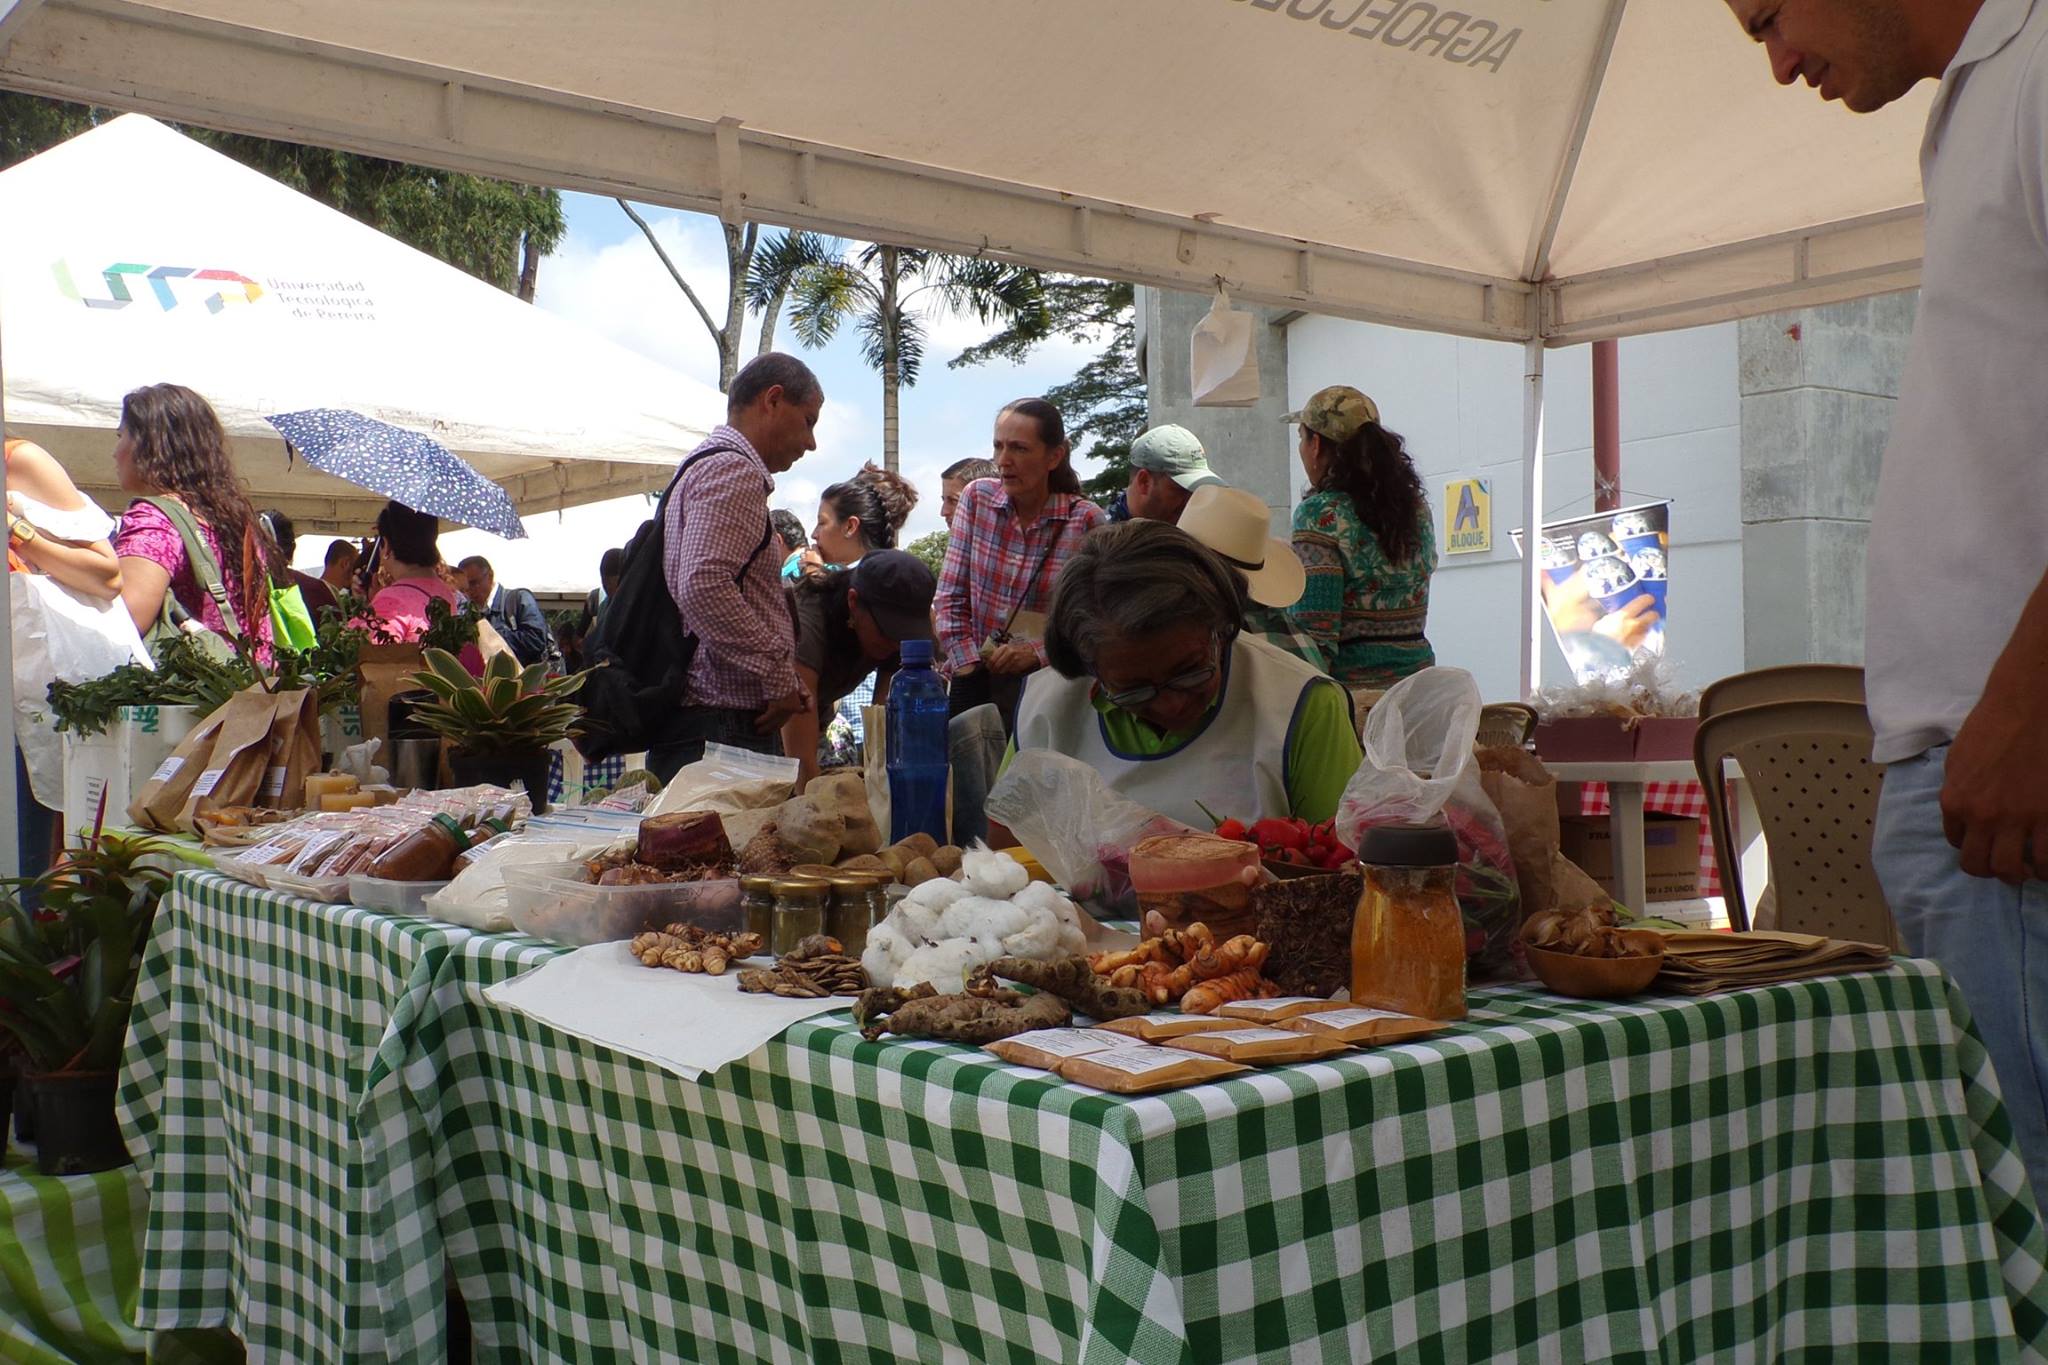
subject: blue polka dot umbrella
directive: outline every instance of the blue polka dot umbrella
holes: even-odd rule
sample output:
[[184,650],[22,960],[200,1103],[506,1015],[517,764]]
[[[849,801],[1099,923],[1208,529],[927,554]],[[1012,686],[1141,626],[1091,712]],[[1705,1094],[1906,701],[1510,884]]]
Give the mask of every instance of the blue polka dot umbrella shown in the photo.
[[434,439],[351,411],[322,408],[270,415],[265,418],[298,454],[316,469],[393,499],[406,506],[461,525],[489,531],[512,540],[528,535],[508,494]]

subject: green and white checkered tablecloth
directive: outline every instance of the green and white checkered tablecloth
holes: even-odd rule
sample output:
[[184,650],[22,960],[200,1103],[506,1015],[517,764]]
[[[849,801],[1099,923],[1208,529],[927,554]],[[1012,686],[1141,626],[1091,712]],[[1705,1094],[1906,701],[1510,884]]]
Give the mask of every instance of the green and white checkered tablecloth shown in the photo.
[[[1929,964],[1714,997],[1582,1004],[1515,987],[1474,992],[1472,1019],[1436,1039],[1149,1098],[1109,1098],[948,1045],[861,1041],[841,1014],[803,1023],[749,1059],[692,1084],[485,1002],[483,990],[558,951],[545,945],[294,903],[187,876],[176,891],[178,921],[206,952],[157,944],[126,1091],[141,1109],[153,1074],[181,1095],[248,1090],[217,1138],[245,1146],[275,1190],[260,1222],[244,1222],[231,1180],[153,1215],[151,1243],[185,1250],[147,1258],[144,1299],[166,1321],[227,1310],[212,1265],[232,1257],[245,1300],[309,1305],[258,1334],[283,1359],[436,1347],[430,1299],[445,1254],[464,1292],[482,1359],[555,1360],[1630,1360],[1898,1358],[2048,1360],[2048,1252],[1985,1058],[1951,985]],[[301,1031],[237,1029],[231,1067],[193,1047],[148,1061],[154,1018],[284,1009],[283,983],[305,975]],[[345,1220],[319,1170],[376,1171],[404,1192]],[[352,941],[363,1003],[346,1027],[319,1008],[342,965],[303,941]],[[194,1171],[192,1109],[164,1104],[157,1169]],[[288,1160],[249,1140],[256,1114],[297,1134]],[[328,1238],[349,1253],[311,1264],[279,1253]],[[404,1230],[371,1248],[350,1227]],[[336,1059],[370,1051],[380,1060],[350,1073]]]

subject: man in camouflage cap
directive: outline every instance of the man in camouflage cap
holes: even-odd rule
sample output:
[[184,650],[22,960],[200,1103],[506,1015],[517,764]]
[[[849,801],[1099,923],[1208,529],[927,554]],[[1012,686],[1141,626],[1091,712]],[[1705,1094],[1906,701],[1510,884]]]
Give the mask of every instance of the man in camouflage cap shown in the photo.
[[1367,423],[1380,423],[1380,413],[1373,400],[1355,388],[1345,385],[1333,385],[1317,391],[1300,410],[1287,414],[1283,419],[1284,423],[1300,425],[1335,443],[1342,444],[1350,441]]

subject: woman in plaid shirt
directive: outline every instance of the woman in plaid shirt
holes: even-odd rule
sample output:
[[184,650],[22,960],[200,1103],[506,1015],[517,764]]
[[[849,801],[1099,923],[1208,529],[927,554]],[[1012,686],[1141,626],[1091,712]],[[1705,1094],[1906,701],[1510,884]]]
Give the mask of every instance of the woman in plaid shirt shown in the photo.
[[1059,570],[1106,514],[1081,494],[1059,409],[1041,398],[1013,401],[998,413],[992,449],[998,477],[969,484],[951,521],[949,542],[933,610],[952,682],[952,713],[993,701],[1002,712],[1006,730],[1011,728],[1025,677],[1045,665],[1044,614]]

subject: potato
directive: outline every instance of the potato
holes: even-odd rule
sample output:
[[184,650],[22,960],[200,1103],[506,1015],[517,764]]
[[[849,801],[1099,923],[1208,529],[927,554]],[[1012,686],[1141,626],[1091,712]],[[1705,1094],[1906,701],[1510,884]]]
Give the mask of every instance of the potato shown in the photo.
[[960,871],[964,852],[959,846],[945,845],[940,847],[929,857],[941,876],[953,877]]
[[894,846],[905,851],[912,857],[931,858],[937,851],[940,845],[928,834],[919,832],[897,842]]
[[929,858],[919,857],[910,861],[900,879],[907,885],[914,887],[928,881],[938,879],[941,874]]

